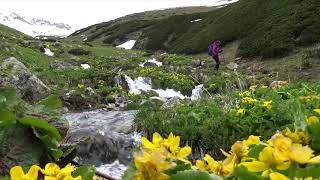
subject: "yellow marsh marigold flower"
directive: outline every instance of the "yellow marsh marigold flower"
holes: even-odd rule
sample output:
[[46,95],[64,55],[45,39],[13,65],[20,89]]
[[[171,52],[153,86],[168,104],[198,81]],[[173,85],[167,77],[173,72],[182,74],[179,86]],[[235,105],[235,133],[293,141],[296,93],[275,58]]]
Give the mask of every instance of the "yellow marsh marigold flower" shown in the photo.
[[308,117],[306,120],[309,125],[317,123],[319,123],[319,118],[315,116],[310,116],[312,117]]
[[163,144],[164,140],[160,134],[156,133],[153,134],[152,142],[150,142],[147,138],[143,137],[141,139],[141,143],[143,147],[144,148],[149,149],[153,149],[160,148]]
[[298,130],[296,129],[293,133],[289,128],[285,128],[287,129],[283,130],[283,135],[291,139],[293,143],[297,143],[308,144],[310,140],[309,136],[303,131],[302,130]]
[[256,90],[257,86],[258,85],[253,85],[249,87],[249,90],[254,91]]
[[244,144],[249,147],[250,145],[259,144],[260,142],[260,138],[261,137],[257,136],[250,135],[248,139],[243,141]]
[[81,176],[79,176],[75,178],[73,178],[71,174],[75,169],[71,164],[66,165],[64,168],[60,169],[61,168],[57,165],[53,163],[48,163],[45,167],[45,169],[40,171],[45,175],[45,180],[66,180],[64,179],[71,180],[80,180],[82,179]]
[[268,101],[264,101],[263,103],[263,107],[268,110],[270,110],[272,107],[272,100]]
[[245,97],[242,99],[242,103],[245,104],[247,104],[252,105],[257,102],[257,100],[250,97]]
[[10,171],[10,176],[12,180],[37,180],[38,176],[38,172],[41,168],[39,166],[33,165],[29,170],[27,174],[25,174],[21,166],[16,166],[11,168]]
[[267,146],[260,152],[258,159],[250,162],[241,162],[240,165],[242,165],[246,167],[250,172],[262,172],[262,176],[267,177],[268,177],[272,169],[285,170],[289,168],[290,164],[286,163],[279,163],[275,160],[273,156],[274,148]]
[[174,136],[171,132],[166,142],[164,143],[168,146],[169,150],[168,156],[169,158],[174,160],[177,159],[186,163],[192,164],[187,159],[186,161],[186,157],[191,154],[191,148],[188,146],[186,146],[182,148],[178,147],[180,146],[180,137],[178,136]]
[[273,156],[277,162],[283,163],[286,162],[290,163],[292,161],[302,164],[313,163],[319,163],[320,161],[320,156],[314,157],[313,151],[307,146],[303,146],[300,144],[294,143],[293,144],[291,139],[283,136],[282,134],[277,134],[272,140],[272,144],[274,148]]
[[242,97],[250,97],[250,95],[251,95],[249,91],[246,91],[239,93],[239,96]]
[[315,100],[320,100],[320,96],[312,95],[310,96],[301,96],[300,99],[301,101],[308,102]]
[[240,141],[239,141],[235,143],[234,143],[231,148],[231,154],[235,154],[238,157],[242,157],[246,156],[248,152],[248,147],[245,145],[246,144]]
[[240,109],[237,110],[236,115],[238,117],[243,117],[245,114],[245,109],[240,108]]
[[317,115],[320,115],[320,109],[314,109],[313,111],[319,114]]
[[289,180],[291,179],[282,174],[277,172],[272,172],[271,174],[270,172],[269,178],[270,176],[270,180]]
[[211,156],[206,154],[204,158],[204,161],[198,160],[196,162],[196,167],[200,170],[204,171],[208,171],[215,174],[219,176],[227,176],[231,174],[232,174],[233,171],[236,163],[237,158],[236,155],[232,155],[228,157],[223,161],[218,161],[220,162],[215,161]]
[[164,148],[160,148],[160,149],[153,150],[149,153],[147,152],[139,153],[135,153],[134,156],[134,162],[136,166],[137,170],[137,171],[134,177],[134,180],[165,180],[169,179],[169,176],[164,173],[164,171],[169,169],[175,167],[175,163],[170,162],[165,159],[167,159],[167,155],[165,155],[165,151],[166,152]]

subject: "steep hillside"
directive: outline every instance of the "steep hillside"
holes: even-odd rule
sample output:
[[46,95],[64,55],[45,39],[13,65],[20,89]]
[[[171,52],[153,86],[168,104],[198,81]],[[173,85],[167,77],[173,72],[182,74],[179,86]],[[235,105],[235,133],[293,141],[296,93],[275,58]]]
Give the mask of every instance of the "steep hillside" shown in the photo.
[[162,19],[145,20],[136,19],[118,23],[116,26],[110,26],[111,22],[103,23],[81,30],[77,33],[72,35],[70,39],[77,37],[84,36],[88,37],[87,42],[100,43],[107,45],[117,45],[129,39],[138,39],[135,48],[154,51],[159,50],[163,50],[176,53],[191,54],[205,52],[208,44],[215,39],[221,39],[224,44],[237,40],[241,40],[238,55],[246,57],[262,56],[266,58],[283,56],[287,55],[297,47],[308,45],[319,42],[320,34],[318,30],[320,27],[320,2],[316,0],[285,0],[280,2],[276,0],[268,0],[270,1],[258,0],[253,1],[245,0],[240,0],[239,2],[207,12],[197,13],[193,13],[185,15],[177,15]]

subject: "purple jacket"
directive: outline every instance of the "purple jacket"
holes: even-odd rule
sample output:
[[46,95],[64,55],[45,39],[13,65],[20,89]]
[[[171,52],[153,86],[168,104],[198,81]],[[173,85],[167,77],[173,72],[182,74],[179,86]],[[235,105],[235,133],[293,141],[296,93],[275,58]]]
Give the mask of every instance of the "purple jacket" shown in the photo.
[[215,42],[213,43],[212,52],[212,56],[218,56],[222,51],[220,44],[221,43]]

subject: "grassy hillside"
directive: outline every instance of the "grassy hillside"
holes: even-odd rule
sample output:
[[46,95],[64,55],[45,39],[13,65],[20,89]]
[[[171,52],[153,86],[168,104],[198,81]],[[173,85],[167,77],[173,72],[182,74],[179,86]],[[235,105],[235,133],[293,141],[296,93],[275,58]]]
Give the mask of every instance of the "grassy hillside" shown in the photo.
[[[103,42],[103,44],[116,44],[131,38],[137,38],[138,40],[136,48],[150,50],[163,50],[176,53],[191,54],[205,52],[209,43],[215,39],[220,39],[225,44],[237,40],[241,40],[238,56],[248,57],[261,56],[266,58],[283,56],[287,55],[297,47],[308,45],[319,42],[320,34],[318,30],[320,25],[320,2],[316,0],[285,0],[280,2],[276,0],[268,0],[270,1],[258,0],[253,1],[245,0],[241,0],[238,2],[209,12],[195,13],[184,15],[176,15],[166,18],[161,19],[143,20],[136,19],[127,21],[111,29],[106,22],[83,30],[76,36],[85,35],[90,37],[94,34],[97,35],[89,39],[90,42]],[[109,38],[113,32],[121,32],[115,37]],[[201,18],[201,21],[191,23],[190,21]],[[131,27],[126,25],[131,23]],[[69,38],[74,38],[75,34]]]

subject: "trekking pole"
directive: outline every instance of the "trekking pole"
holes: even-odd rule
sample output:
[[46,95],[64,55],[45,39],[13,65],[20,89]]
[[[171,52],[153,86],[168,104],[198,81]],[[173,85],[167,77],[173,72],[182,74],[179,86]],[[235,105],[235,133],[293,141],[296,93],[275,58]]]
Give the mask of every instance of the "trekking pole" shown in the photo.
[[[95,175],[96,175],[100,177],[104,178],[108,180],[116,180],[116,179],[104,173],[97,171],[96,170]],[[82,166],[78,163],[79,162],[73,161],[70,163],[77,167]]]

